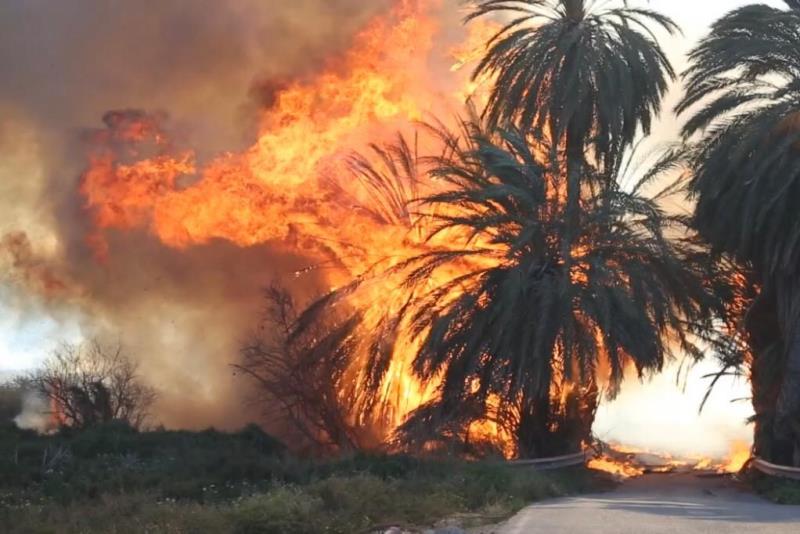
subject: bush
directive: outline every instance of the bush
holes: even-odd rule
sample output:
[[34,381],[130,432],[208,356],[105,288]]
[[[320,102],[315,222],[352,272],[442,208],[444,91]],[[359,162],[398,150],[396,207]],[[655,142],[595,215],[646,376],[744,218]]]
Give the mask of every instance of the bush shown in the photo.
[[121,346],[107,347],[95,342],[79,344],[63,344],[48,357],[40,368],[19,380],[53,406],[53,420],[60,426],[83,428],[118,420],[138,428],[147,418],[149,409],[156,398],[155,390],[143,384],[139,377],[137,363],[126,355]]
[[42,436],[10,426],[0,428],[0,491],[6,490],[18,501],[33,499],[52,499],[64,503],[91,499],[101,494],[118,494],[142,491],[153,492],[157,497],[190,500],[201,502],[224,500],[251,493],[257,483],[264,489],[275,481],[287,478],[284,471],[295,464],[284,461],[285,446],[254,426],[233,434],[210,430],[199,432],[168,431],[140,432],[121,422],[112,422],[81,430],[66,428],[51,436]]
[[320,499],[314,497],[299,489],[279,487],[266,494],[251,498],[239,507],[233,515],[234,532],[238,534],[316,534],[326,530],[321,519],[323,503]]
[[767,476],[752,470],[749,474],[750,481],[756,491],[768,499],[778,504],[795,505],[800,505],[800,481],[790,480]]
[[11,532],[207,532],[304,534],[308,533],[349,534],[382,525],[429,525],[453,514],[472,514],[478,522],[497,521],[535,500],[604,487],[607,481],[583,469],[538,473],[495,463],[471,463],[450,459],[421,459],[403,455],[375,455],[359,454],[326,461],[317,461],[289,456],[282,444],[254,425],[235,433],[168,431],[141,432],[118,422],[80,430],[66,429],[46,437],[10,426],[0,428],[0,526],[15,525]]
[[21,413],[23,406],[24,391],[19,387],[13,384],[0,384],[0,426],[13,424],[13,420]]

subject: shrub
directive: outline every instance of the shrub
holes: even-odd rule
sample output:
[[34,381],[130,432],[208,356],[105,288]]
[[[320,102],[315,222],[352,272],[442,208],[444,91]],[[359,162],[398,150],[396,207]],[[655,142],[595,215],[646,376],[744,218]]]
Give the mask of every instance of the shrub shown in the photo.
[[136,362],[127,357],[121,346],[106,347],[97,342],[82,344],[64,344],[53,352],[40,368],[22,379],[25,384],[49,402],[54,408],[53,416],[60,426],[83,428],[116,420],[120,420],[138,429],[148,415],[148,411],[156,397],[155,390],[141,383]]
[[109,532],[217,532],[303,534],[309,533],[350,534],[383,525],[424,526],[455,514],[474,514],[478,521],[498,521],[531,501],[600,487],[596,476],[579,469],[540,474],[497,463],[472,463],[449,459],[423,459],[400,455],[357,455],[322,461],[289,456],[281,443],[254,426],[232,434],[211,429],[200,432],[158,430],[144,433],[118,422],[82,429],[65,429],[53,435],[42,436],[10,426],[0,428],[0,526],[14,525],[12,532],[104,533]]
[[274,489],[266,494],[251,498],[238,507],[233,514],[234,531],[238,534],[316,534],[326,530],[322,512],[323,504],[322,500],[296,488],[283,487]]
[[756,491],[768,499],[779,504],[796,505],[800,505],[800,481],[790,480],[768,476],[757,472],[752,468],[746,475]]
[[9,383],[7,384],[0,384],[0,426],[12,424],[15,417],[21,413],[23,406],[23,400],[24,392],[22,388],[14,384]]

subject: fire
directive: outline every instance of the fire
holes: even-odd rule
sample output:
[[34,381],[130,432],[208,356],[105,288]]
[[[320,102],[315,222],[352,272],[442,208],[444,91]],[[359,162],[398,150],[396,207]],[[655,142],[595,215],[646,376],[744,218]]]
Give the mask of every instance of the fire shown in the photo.
[[624,446],[619,444],[609,445],[608,446],[601,444],[602,449],[587,463],[587,467],[597,470],[609,473],[623,479],[634,478],[645,474],[646,470],[644,465],[637,460],[637,455],[645,451],[640,449]]
[[610,473],[622,478],[631,478],[650,473],[689,472],[707,472],[722,474],[738,473],[751,457],[751,447],[749,443],[741,441],[735,441],[732,445],[728,456],[722,460],[690,454],[677,457],[667,453],[654,452],[650,450],[617,444],[611,445],[599,455],[587,463],[588,467]]
[[[343,223],[362,231],[367,222],[350,216],[349,206],[337,206],[325,178],[341,173],[342,160],[353,148],[422,117],[434,106],[436,95],[422,94],[424,61],[431,51],[436,26],[429,14],[430,4],[404,0],[387,16],[378,18],[356,38],[352,50],[309,83],[296,82],[276,92],[273,105],[263,113],[258,140],[244,153],[227,153],[198,169],[192,151],[174,151],[157,121],[149,117],[116,115],[106,118],[110,133],[96,136],[90,169],[83,176],[81,191],[99,232],[90,241],[99,257],[104,256],[102,230],[144,228],[159,237],[166,245],[181,248],[222,238],[244,246],[289,238],[296,227],[306,234],[339,241],[331,230],[341,231]],[[156,154],[126,165],[107,147],[111,140],[145,144]],[[341,258],[350,256],[352,251],[339,250]],[[354,233],[361,240],[373,233]]]
[[629,478],[641,476],[645,473],[645,469],[628,461],[615,460],[609,457],[592,458],[586,465],[591,469],[602,471],[612,474],[621,478]]
[[[341,285],[381,262],[396,263],[425,251],[428,246],[448,243],[447,234],[430,244],[413,229],[409,218],[380,218],[359,205],[370,203],[373,193],[346,170],[350,153],[370,142],[380,144],[427,115],[469,98],[480,98],[479,89],[484,80],[468,81],[465,66],[479,58],[487,40],[497,32],[497,25],[479,22],[470,26],[464,44],[447,51],[453,63],[448,83],[435,84],[426,67],[435,50],[436,12],[441,6],[440,0],[398,0],[391,12],[375,19],[354,39],[351,49],[311,79],[278,84],[260,118],[258,136],[247,150],[222,154],[203,164],[194,152],[174,144],[165,128],[165,117],[133,113],[113,113],[106,116],[106,128],[90,135],[89,164],[81,179],[80,192],[94,227],[86,239],[99,262],[110,256],[109,234],[135,230],[151,234],[165,245],[178,250],[222,239],[243,247],[276,242],[311,257],[315,263],[330,265],[321,275],[330,290]],[[396,347],[381,387],[384,421],[354,421],[354,425],[377,425],[384,436],[435,393],[436,383],[421,384],[410,369],[415,343],[402,339]],[[394,281],[377,282],[359,295],[355,304],[366,311],[365,325],[376,324],[381,307],[399,307],[403,297],[393,299]],[[505,456],[514,456],[511,438],[493,421],[475,422],[468,431],[477,439],[498,442]],[[631,461],[605,457],[592,460],[588,466],[628,477],[641,475],[645,469]],[[574,282],[584,282],[587,268],[581,261],[583,243],[575,248]],[[560,393],[563,406],[574,387],[568,383]],[[355,368],[354,387],[361,388],[365,379]],[[554,198],[563,198],[565,191],[554,188],[547,193]]]
[[502,400],[494,394],[488,399],[489,413],[489,419],[473,422],[468,429],[469,436],[471,440],[487,443],[491,445],[507,459],[516,457],[517,453],[514,441],[508,433],[509,432],[496,422],[497,416]]
[[[378,262],[392,264],[421,253],[428,245],[421,234],[413,230],[410,217],[379,217],[365,206],[374,201],[374,192],[354,178],[347,167],[352,151],[368,144],[392,140],[398,131],[453,103],[452,95],[438,85],[458,85],[468,73],[451,73],[448,83],[434,83],[427,66],[433,54],[440,0],[397,0],[390,13],[376,18],[353,40],[351,49],[311,79],[277,85],[262,116],[256,141],[246,151],[222,154],[205,164],[199,164],[195,152],[175,146],[165,128],[164,118],[135,112],[111,113],[104,118],[107,128],[89,135],[89,166],[82,176],[80,191],[94,226],[86,241],[100,262],[112,255],[107,239],[112,232],[145,231],[167,246],[182,249],[222,239],[243,247],[267,243],[280,243],[312,258],[311,263],[330,266],[320,273],[331,290],[366,272]],[[436,384],[420,384],[411,371],[411,355],[416,353],[413,342],[399,343],[382,385],[383,422],[354,420],[354,426],[379,426],[386,434],[433,394]],[[396,281],[387,280],[361,291],[354,304],[365,310],[365,325],[377,323],[380,306],[401,306],[391,299]],[[354,371],[355,388],[363,387],[364,377]],[[478,33],[466,41],[473,50]]]
[[[451,50],[451,55],[455,61],[451,67],[451,72],[458,72],[475,62],[480,60],[486,50],[487,44],[501,29],[501,25],[488,19],[476,19],[468,27],[468,35],[465,41]],[[484,101],[486,96],[481,93],[481,89],[486,86],[488,81],[485,76],[474,80],[470,80],[456,91],[455,96],[458,101],[477,100]]]
[[60,406],[53,397],[50,402],[50,411],[49,413],[50,417],[49,426],[56,429],[61,428],[66,423],[66,419],[65,415],[62,411]]
[[733,443],[730,453],[723,464],[717,467],[718,472],[732,473],[736,473],[740,471],[750,459],[752,455],[752,448],[749,443],[741,441],[737,441]]
[[750,443],[736,440],[732,444],[728,454],[723,460],[697,456],[693,456],[687,461],[693,470],[698,471],[710,471],[722,474],[726,474],[739,473],[752,456],[752,448]]

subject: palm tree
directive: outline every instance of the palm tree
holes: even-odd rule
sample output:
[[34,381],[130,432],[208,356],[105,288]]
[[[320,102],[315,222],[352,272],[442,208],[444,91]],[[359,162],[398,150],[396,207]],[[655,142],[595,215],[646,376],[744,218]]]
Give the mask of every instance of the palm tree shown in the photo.
[[677,111],[690,114],[683,133],[687,140],[700,133],[693,149],[690,194],[697,201],[694,224],[719,255],[728,255],[751,275],[749,282],[761,288],[742,321],[747,331],[748,350],[741,352],[740,364],[752,359],[754,406],[756,410],[756,453],[774,461],[800,465],[800,276],[800,217],[797,206],[800,201],[800,13],[800,0],[784,0],[789,10],[754,4],[730,12],[714,24],[710,33],[690,54],[691,65],[685,74],[687,91]]
[[488,44],[486,54],[476,69],[475,76],[490,75],[494,80],[486,113],[490,127],[515,122],[523,131],[548,129],[549,136],[566,149],[568,157],[578,162],[584,158],[587,148],[591,148],[595,159],[613,164],[635,140],[639,129],[648,134],[654,117],[659,114],[662,97],[676,74],[648,25],[659,26],[671,34],[679,30],[670,18],[651,10],[628,7],[627,2],[617,2],[617,7],[606,7],[610,3],[588,0],[475,0],[475,8],[466,20],[506,12],[513,17]]
[[[475,76],[488,76],[494,79],[485,113],[490,128],[505,124],[516,124],[520,131],[551,139],[552,159],[561,158],[566,184],[565,230],[561,253],[570,272],[575,239],[578,235],[583,179],[591,174],[583,171],[588,162],[602,170],[601,175],[613,180],[615,169],[638,135],[649,133],[653,119],[660,111],[662,98],[675,73],[650,26],[658,27],[671,34],[679,30],[671,19],[652,10],[629,7],[626,1],[612,3],[589,0],[474,0],[475,8],[467,20],[489,15],[510,14],[512,18],[488,44],[485,56],[476,68]],[[567,278],[562,281],[562,292],[567,291]]]
[[[414,369],[423,380],[445,376],[436,400],[420,409],[401,430],[399,437],[412,440],[422,427],[454,436],[488,414],[513,430],[520,454],[528,456],[576,446],[589,435],[598,387],[595,379],[598,362],[607,361],[611,393],[617,390],[626,361],[634,361],[641,373],[662,368],[675,338],[688,353],[700,356],[687,333],[707,328],[711,300],[698,272],[688,260],[690,245],[665,238],[663,225],[680,224],[640,194],[651,175],[629,194],[616,183],[625,153],[640,133],[647,133],[674,72],[648,26],[655,25],[671,33],[678,29],[670,19],[650,10],[629,8],[625,2],[610,10],[583,0],[476,0],[470,19],[505,11],[518,14],[490,43],[475,76],[490,75],[495,81],[482,123],[467,121],[461,134],[439,129],[446,149],[430,176],[445,191],[428,199],[423,211],[444,226],[431,234],[455,233],[448,247],[429,250],[391,269],[388,275],[405,277],[404,299],[372,330],[374,338],[398,339],[397,329],[412,324],[412,336],[423,341]],[[368,345],[364,381],[377,391],[394,354],[377,341]],[[299,318],[298,333],[318,320],[328,308],[356,291],[370,278],[362,277],[318,302]],[[446,284],[428,286],[455,264],[476,268]],[[359,175],[370,176],[369,165],[361,165]],[[465,233],[473,238],[459,242]]]
[[[468,432],[469,424],[488,413],[499,423],[509,425],[520,455],[530,457],[563,453],[589,440],[597,398],[596,377],[600,366],[606,370],[610,395],[616,394],[627,364],[632,362],[641,374],[660,370],[675,349],[702,358],[694,335],[709,331],[715,305],[690,242],[665,236],[667,229],[683,229],[683,219],[666,214],[658,205],[660,196],[646,198],[641,191],[676,161],[670,157],[659,162],[627,192],[592,166],[584,166],[584,181],[594,185],[584,197],[571,264],[563,255],[565,203],[557,201],[560,186],[559,164],[548,164],[549,148],[535,150],[530,137],[514,129],[491,134],[469,121],[460,136],[444,131],[441,136],[448,150],[433,163],[432,176],[449,186],[422,201],[431,220],[432,236],[447,232],[451,246],[408,260],[406,284],[417,295],[409,312],[413,332],[423,340],[413,368],[424,381],[443,377],[436,399],[416,412],[400,430],[400,439],[430,446],[432,440]],[[467,259],[473,267],[445,283],[429,288],[429,280],[442,270]]]

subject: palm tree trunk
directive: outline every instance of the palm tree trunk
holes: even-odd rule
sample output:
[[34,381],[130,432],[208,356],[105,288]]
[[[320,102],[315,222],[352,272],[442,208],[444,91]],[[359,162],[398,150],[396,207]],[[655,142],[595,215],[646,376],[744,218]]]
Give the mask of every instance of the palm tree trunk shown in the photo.
[[551,407],[551,400],[549,395],[539,395],[534,399],[523,399],[520,416],[519,425],[517,429],[517,440],[519,457],[525,459],[540,458],[550,455],[551,446],[549,432],[549,426]]
[[[562,356],[564,368],[562,376],[569,378],[569,371],[572,367],[572,361],[574,356],[571,352],[574,345],[574,334],[572,326],[573,307],[572,288],[573,250],[579,233],[581,186],[585,153],[582,137],[576,130],[575,125],[570,125],[567,130],[565,151],[566,157],[566,196],[563,215],[564,226],[561,238],[561,249],[562,269],[560,287],[560,299],[561,304],[560,317],[562,324]],[[554,358],[550,364],[550,381],[559,374],[553,372],[552,366],[556,363]],[[574,444],[567,444],[566,448],[572,449]],[[578,420],[571,423],[579,424]]]
[[800,294],[796,291],[797,285],[792,279],[784,284],[779,293],[779,315],[782,327],[782,338],[784,342],[784,358],[782,369],[780,387],[775,409],[775,449],[773,454],[775,461],[787,465],[800,466]]
[[752,393],[752,401],[754,412],[754,436],[755,454],[770,461],[776,461],[773,455],[774,428],[775,412],[780,385],[781,373],[780,374],[782,344],[780,340],[780,330],[777,314],[777,304],[774,291],[765,285],[747,313],[745,324],[748,336],[748,342],[752,355],[750,374]]
[[[564,227],[561,245],[561,254],[563,263],[562,284],[562,296],[561,301],[565,306],[563,317],[569,317],[572,313],[572,302],[571,295],[573,259],[574,246],[579,234],[580,214],[581,180],[584,164],[584,148],[579,137],[574,132],[574,128],[570,128],[567,133],[566,148],[566,169],[567,173],[566,196],[564,211]],[[572,340],[567,338],[564,358],[567,363],[572,357],[568,352],[572,344]],[[564,328],[565,333],[569,332],[569,328]]]

